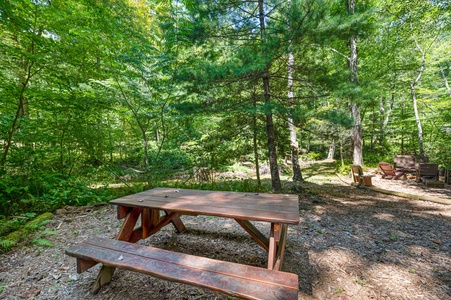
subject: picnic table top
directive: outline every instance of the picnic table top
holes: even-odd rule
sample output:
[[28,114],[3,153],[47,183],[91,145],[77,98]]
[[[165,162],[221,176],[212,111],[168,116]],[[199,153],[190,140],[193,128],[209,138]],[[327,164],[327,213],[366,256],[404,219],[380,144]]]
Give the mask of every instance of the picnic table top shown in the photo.
[[130,195],[110,201],[110,204],[132,207],[139,207],[179,212],[183,214],[206,215],[231,218],[242,220],[272,222],[270,223],[299,224],[299,204],[297,195],[282,194],[252,193],[196,190],[168,188],[156,188],[131,195]]

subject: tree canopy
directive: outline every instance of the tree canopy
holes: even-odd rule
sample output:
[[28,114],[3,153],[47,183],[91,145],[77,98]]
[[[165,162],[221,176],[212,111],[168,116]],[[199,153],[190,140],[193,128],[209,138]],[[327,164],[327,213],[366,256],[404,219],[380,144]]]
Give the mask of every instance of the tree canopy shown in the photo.
[[[274,190],[281,190],[276,178],[284,157],[292,155],[293,140],[289,134],[294,132],[300,159],[334,158],[349,163],[375,164],[380,161],[391,161],[394,154],[424,155],[444,167],[451,167],[450,145],[451,141],[451,58],[451,4],[447,1],[338,0],[244,1],[219,0],[215,1],[190,0],[186,1],[122,0],[111,1],[65,0],[18,0],[0,2],[0,214],[7,215],[30,206],[54,207],[74,202],[81,204],[93,199],[70,196],[78,187],[111,182],[127,167],[154,177],[161,173],[192,172],[194,167],[218,170],[241,160],[270,166]],[[340,151],[330,152],[339,145]]]

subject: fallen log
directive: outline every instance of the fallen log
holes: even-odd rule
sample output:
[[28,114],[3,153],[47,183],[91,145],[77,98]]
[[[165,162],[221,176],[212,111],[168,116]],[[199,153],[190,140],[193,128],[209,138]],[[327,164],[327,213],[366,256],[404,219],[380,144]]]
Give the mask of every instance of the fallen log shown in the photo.
[[363,188],[367,189],[386,194],[393,195],[405,198],[408,198],[412,200],[418,200],[427,201],[444,204],[449,205],[451,205],[451,200],[442,198],[424,195],[416,195],[404,193],[403,192],[393,191],[383,189],[375,187],[360,186],[359,188]]

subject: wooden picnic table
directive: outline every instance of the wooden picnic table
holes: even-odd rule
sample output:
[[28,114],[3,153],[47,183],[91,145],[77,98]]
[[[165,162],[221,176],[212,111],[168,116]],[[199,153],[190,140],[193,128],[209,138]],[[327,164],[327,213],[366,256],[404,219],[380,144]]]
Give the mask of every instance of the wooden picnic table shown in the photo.
[[[100,271],[94,286],[95,291],[110,281],[115,268],[119,267],[145,273],[166,279],[205,287],[234,296],[238,296],[250,299],[297,299],[297,275],[280,271],[282,267],[283,262],[288,225],[299,224],[299,208],[298,195],[193,190],[168,188],[156,188],[110,201],[112,205],[117,205],[117,217],[124,220],[116,238],[117,243],[102,239],[94,242],[87,241],[82,245],[66,251],[67,254],[77,257],[77,271],[82,272],[99,262],[105,264]],[[179,233],[186,228],[181,218],[182,215],[203,215],[230,218],[235,219],[256,242],[268,252],[266,273],[262,268],[207,259],[156,248],[140,249],[135,243],[156,233],[168,224],[172,224]],[[254,226],[253,221],[268,223],[269,236],[265,235]],[[106,249],[112,253],[110,258],[100,253]],[[128,259],[119,261],[112,259],[120,255]],[[209,265],[209,267],[200,271],[197,265]],[[155,261],[165,266],[153,267]],[[207,281],[207,277],[218,277],[218,279]],[[145,265],[140,263],[141,258],[148,261]],[[210,276],[205,276],[205,272],[211,272]],[[122,245],[120,241],[128,242]],[[141,224],[137,226],[139,219]],[[133,255],[133,259],[127,257]]]

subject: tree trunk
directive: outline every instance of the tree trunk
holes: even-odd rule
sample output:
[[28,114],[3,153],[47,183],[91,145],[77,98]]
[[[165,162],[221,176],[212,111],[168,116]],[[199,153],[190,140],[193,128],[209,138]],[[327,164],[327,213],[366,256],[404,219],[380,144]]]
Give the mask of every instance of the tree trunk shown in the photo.
[[352,136],[351,136],[353,143],[353,164],[362,165],[363,165],[363,158],[362,151],[363,153],[362,133],[362,129],[360,115],[360,110],[357,104],[353,103],[351,103],[351,111],[352,117],[354,121],[354,126],[352,130]]
[[451,90],[446,76],[444,72],[443,68],[440,67],[440,71],[444,81],[445,86],[450,97],[451,97]]
[[422,127],[419,115],[419,111],[418,111],[416,95],[415,90],[415,85],[413,84],[410,85],[412,98],[413,102],[413,105],[415,116],[417,126],[418,134],[419,152],[419,156],[422,157],[424,156],[423,141],[423,136]]
[[21,82],[22,82],[18,99],[17,108],[13,121],[11,125],[5,145],[2,158],[0,162],[0,167],[3,168],[5,167],[8,154],[12,144],[12,140],[15,132],[19,127],[19,120],[24,116],[24,113],[29,110],[25,108],[25,101],[26,103],[25,96],[25,91],[29,83],[32,76],[31,71],[34,62],[30,62],[27,66],[26,74]]
[[[299,144],[297,140],[297,135],[296,128],[294,124],[291,116],[288,116],[288,122],[290,135],[291,155],[292,166],[293,176],[293,181],[297,187],[297,183],[303,182],[303,179],[299,162],[298,153],[299,155]],[[293,76],[294,60],[294,56],[291,50],[288,54],[288,101],[290,108],[294,108]]]
[[414,81],[410,83],[410,87],[413,104],[414,112],[417,126],[418,134],[419,154],[420,158],[424,156],[423,139],[423,134],[422,127],[419,114],[417,103],[415,88],[421,78],[425,68],[425,57],[426,53],[420,46],[417,41],[415,41],[418,49],[422,55],[422,58],[421,65],[416,78]]
[[[257,142],[257,118],[255,114],[253,117],[253,146],[255,162],[256,175],[257,179],[257,184],[260,188],[261,184],[259,165],[258,145]],[[255,109],[256,107],[256,101],[255,96],[253,100],[254,108]]]
[[335,139],[332,139],[329,147],[328,155],[327,159],[329,160],[333,160],[334,159],[335,151]]
[[382,118],[384,118],[380,125],[379,132],[372,144],[371,146],[372,150],[374,147],[383,137],[391,115],[393,109],[394,99],[394,94],[392,93],[389,104],[388,111],[386,111],[385,107],[384,98],[381,99],[380,111]]
[[151,120],[148,120],[147,124],[143,124],[140,120],[139,116],[138,115],[139,108],[135,109],[128,99],[127,95],[122,87],[117,77],[115,80],[117,84],[122,95],[123,99],[128,107],[130,109],[134,116],[138,126],[140,129],[142,136],[143,147],[144,155],[144,160],[145,168],[148,172],[149,163],[148,148],[148,144],[147,133],[149,126],[149,121]]
[[340,148],[340,158],[342,167],[344,167],[344,163],[343,146],[343,136],[341,132],[339,132],[339,136]]
[[144,156],[145,170],[148,170],[149,166],[149,161],[148,148],[148,144],[146,130],[140,126],[141,131],[143,140],[143,146]]
[[[350,103],[351,114],[354,121],[354,125],[352,129],[351,136],[353,147],[353,164],[363,165],[363,150],[361,118],[360,109],[358,105],[352,97]],[[358,61],[357,42],[357,38],[354,34],[349,40],[349,45],[351,54],[348,60],[348,66],[351,72],[350,82],[357,86],[359,84],[358,71]],[[356,0],[347,0],[347,8],[348,14],[353,15],[355,12],[356,4]]]
[[[266,130],[268,142],[269,159],[271,176],[272,189],[277,192],[281,192],[282,190],[278,167],[275,140],[275,133],[273,121],[273,117],[271,109],[270,84],[269,69],[269,65],[266,65],[262,75],[264,93],[265,105],[267,109],[266,114]],[[265,42],[265,17],[264,13],[263,0],[258,0],[259,12],[259,16],[261,39],[262,47]]]

